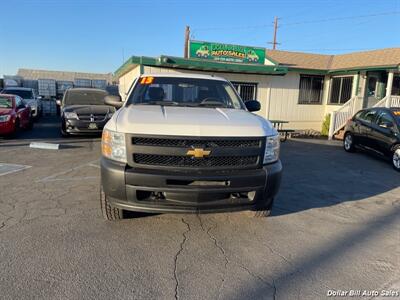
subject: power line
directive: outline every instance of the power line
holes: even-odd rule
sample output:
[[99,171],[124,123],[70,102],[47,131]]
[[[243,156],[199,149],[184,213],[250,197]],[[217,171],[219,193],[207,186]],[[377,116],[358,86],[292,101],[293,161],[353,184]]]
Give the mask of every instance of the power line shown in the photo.
[[330,18],[315,20],[303,21],[288,23],[284,23],[280,25],[282,26],[291,26],[295,25],[308,24],[321,23],[335,21],[350,20],[362,18],[373,17],[385,16],[392,15],[399,15],[400,11],[394,11],[392,12],[385,12],[374,14],[364,15],[350,16],[344,17]]
[[[314,20],[307,20],[295,22],[287,23],[281,23],[280,27],[292,26],[297,25],[307,24],[322,23],[329,22],[346,20],[350,20],[362,18],[375,17],[394,15],[400,15],[400,11],[393,11],[389,12],[385,12],[365,15],[348,16],[344,17],[330,18]],[[192,32],[203,31],[226,30],[247,30],[263,28],[270,27],[274,27],[274,24],[268,23],[270,24],[262,24],[247,26],[222,27],[216,27],[196,28],[192,29]]]
[[204,31],[223,30],[242,30],[255,29],[268,27],[272,27],[275,25],[271,24],[261,24],[259,25],[245,26],[227,27],[218,27],[200,28],[195,28],[191,31],[193,32],[200,31]]
[[376,50],[376,48],[372,49],[373,48],[309,48],[305,49],[286,49],[281,51],[295,51],[293,52],[300,51],[363,51]]

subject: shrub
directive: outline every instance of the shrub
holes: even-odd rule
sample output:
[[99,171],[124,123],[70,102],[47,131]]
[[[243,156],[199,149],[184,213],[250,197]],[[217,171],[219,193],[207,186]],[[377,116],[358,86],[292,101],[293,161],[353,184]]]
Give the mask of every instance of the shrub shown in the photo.
[[325,117],[325,118],[323,122],[321,133],[322,136],[328,136],[329,132],[330,123],[331,115],[329,114],[328,113]]

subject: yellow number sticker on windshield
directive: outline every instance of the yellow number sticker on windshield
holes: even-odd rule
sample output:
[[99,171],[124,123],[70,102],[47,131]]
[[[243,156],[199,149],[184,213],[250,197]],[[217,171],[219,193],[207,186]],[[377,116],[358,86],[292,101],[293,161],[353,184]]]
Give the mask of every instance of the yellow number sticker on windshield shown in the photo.
[[394,115],[396,116],[400,116],[400,111],[394,111]]
[[140,82],[140,83],[144,85],[148,85],[153,83],[154,77],[143,77]]

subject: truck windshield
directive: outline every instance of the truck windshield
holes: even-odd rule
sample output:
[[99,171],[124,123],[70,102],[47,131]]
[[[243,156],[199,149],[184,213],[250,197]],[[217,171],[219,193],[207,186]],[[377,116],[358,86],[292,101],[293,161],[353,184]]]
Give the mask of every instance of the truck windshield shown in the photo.
[[215,107],[239,109],[243,109],[244,106],[241,100],[235,92],[233,87],[227,82],[219,80],[202,79],[192,78],[168,77],[152,77],[148,76],[139,78],[138,82],[128,100],[128,104],[140,105],[158,105],[198,107]]
[[12,99],[4,97],[1,97],[0,95],[0,108],[12,108],[13,104],[12,106]]
[[107,94],[107,92],[103,91],[86,91],[70,90],[66,93],[64,101],[64,105],[104,105],[104,98]]
[[19,96],[24,99],[33,99],[33,96],[32,91],[28,90],[10,89],[5,89],[1,92],[4,94],[11,94]]

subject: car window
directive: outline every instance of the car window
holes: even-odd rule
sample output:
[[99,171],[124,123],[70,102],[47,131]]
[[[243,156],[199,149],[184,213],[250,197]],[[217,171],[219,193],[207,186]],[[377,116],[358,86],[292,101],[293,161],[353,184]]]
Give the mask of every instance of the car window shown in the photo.
[[218,80],[176,77],[148,77],[140,77],[138,84],[135,87],[128,100],[129,104],[163,105],[186,106],[195,107],[208,106],[228,108],[241,109],[243,108],[242,102],[235,92],[232,86],[227,82]]
[[0,108],[12,108],[12,99],[7,97],[1,97],[0,95]]
[[11,89],[12,88],[8,89],[9,88],[2,90],[2,93],[6,94],[10,94],[17,95],[24,99],[30,99],[34,98],[31,90],[27,90]]
[[391,114],[390,113],[386,111],[382,111],[379,115],[376,122],[378,126],[379,126],[385,123],[394,123],[394,120]]
[[66,93],[64,100],[64,105],[104,105],[104,98],[108,93],[105,91],[100,91],[92,90],[94,91],[78,90],[68,90]]
[[359,111],[359,112],[355,114],[354,119],[359,120],[360,120],[365,113],[365,111]]
[[376,110],[367,110],[369,111],[365,111],[365,113],[361,116],[361,120],[362,120],[369,123],[374,123],[376,118],[377,112]]
[[22,102],[21,98],[17,96],[15,97],[16,107],[17,108],[19,108]]
[[395,109],[392,111],[394,116],[396,120],[398,125],[400,125],[400,109]]

